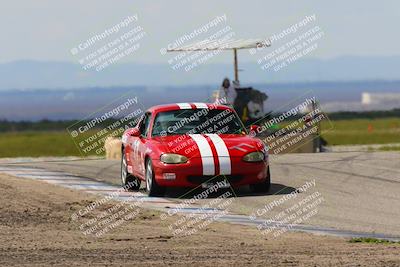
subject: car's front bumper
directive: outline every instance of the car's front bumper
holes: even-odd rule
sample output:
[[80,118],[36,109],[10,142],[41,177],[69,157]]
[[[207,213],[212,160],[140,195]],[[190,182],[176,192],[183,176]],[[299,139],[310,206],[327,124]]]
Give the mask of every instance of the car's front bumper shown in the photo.
[[153,165],[156,181],[160,186],[173,187],[196,187],[206,182],[212,183],[220,180],[226,178],[229,182],[231,186],[236,187],[244,185],[260,183],[260,182],[265,181],[267,174],[268,161],[258,162],[244,162],[241,158],[231,159],[231,173],[223,175],[218,174],[214,175],[203,175],[202,163],[200,158],[192,158],[187,163],[179,164],[166,164],[158,160],[153,160]]

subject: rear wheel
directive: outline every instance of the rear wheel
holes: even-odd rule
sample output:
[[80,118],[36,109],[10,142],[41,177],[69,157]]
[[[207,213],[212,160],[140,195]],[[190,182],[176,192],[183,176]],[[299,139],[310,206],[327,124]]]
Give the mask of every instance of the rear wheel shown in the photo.
[[158,185],[155,179],[154,174],[152,163],[151,159],[148,159],[146,162],[145,179],[146,177],[146,190],[149,196],[163,196],[165,192],[165,187],[162,187]]
[[124,188],[129,191],[131,191],[135,190],[135,191],[139,190],[140,186],[140,180],[128,172],[127,167],[127,163],[126,156],[124,152],[122,152],[121,161],[121,183]]
[[267,170],[267,174],[266,178],[264,182],[250,185],[250,187],[251,191],[256,192],[268,192],[271,186],[271,180],[270,169],[268,165]]

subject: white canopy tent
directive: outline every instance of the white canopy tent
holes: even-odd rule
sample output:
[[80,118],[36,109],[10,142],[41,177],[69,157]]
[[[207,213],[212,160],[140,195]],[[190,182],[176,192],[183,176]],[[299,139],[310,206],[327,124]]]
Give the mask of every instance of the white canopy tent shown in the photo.
[[265,47],[269,47],[271,42],[266,42],[262,40],[258,39],[240,39],[234,40],[236,39],[220,40],[211,40],[207,39],[202,41],[188,45],[186,45],[172,49],[168,49],[167,52],[191,51],[200,51],[223,50],[233,50],[234,54],[234,73],[235,81],[239,82],[238,71],[238,67],[237,50],[242,49],[260,48]]

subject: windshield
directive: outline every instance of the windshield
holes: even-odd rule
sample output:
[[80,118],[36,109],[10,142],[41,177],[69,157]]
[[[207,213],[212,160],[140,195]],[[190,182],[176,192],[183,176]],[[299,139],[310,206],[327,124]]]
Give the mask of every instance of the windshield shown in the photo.
[[158,113],[155,119],[152,134],[153,136],[166,135],[193,134],[203,134],[207,133],[226,134],[245,134],[245,129],[235,113],[228,109],[223,110],[211,109],[189,109],[187,110],[177,110]]

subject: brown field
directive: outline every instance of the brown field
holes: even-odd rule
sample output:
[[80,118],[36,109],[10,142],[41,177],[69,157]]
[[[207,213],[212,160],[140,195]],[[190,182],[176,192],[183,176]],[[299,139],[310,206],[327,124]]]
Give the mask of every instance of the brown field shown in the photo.
[[[71,214],[84,207],[94,200],[94,196],[36,181],[1,175],[0,180],[0,266],[47,266],[51,265],[64,266],[120,266],[124,265],[137,266],[189,266],[306,266],[400,266],[400,244],[390,244],[349,243],[347,239],[312,235],[301,233],[287,233],[276,239],[266,239],[255,229],[244,226],[216,223],[211,224],[200,232],[187,237],[173,237],[167,227],[171,222],[172,218],[160,222],[157,212],[144,210],[139,216],[99,238],[84,236],[79,229],[79,225],[71,220]],[[93,212],[102,212],[100,208]]]

